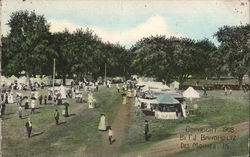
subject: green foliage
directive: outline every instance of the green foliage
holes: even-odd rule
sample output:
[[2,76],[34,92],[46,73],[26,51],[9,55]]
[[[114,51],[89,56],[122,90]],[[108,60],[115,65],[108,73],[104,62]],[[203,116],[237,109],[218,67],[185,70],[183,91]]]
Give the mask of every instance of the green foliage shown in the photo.
[[247,73],[250,67],[250,46],[249,42],[250,32],[250,25],[248,24],[249,25],[233,26],[225,26],[220,28],[215,34],[215,35],[220,43],[221,43],[220,48],[226,60],[227,65],[228,63],[229,70],[231,74],[239,79],[239,83],[241,86],[243,76]]
[[54,51],[51,48],[49,43],[50,39],[49,25],[44,17],[40,15],[36,15],[33,11],[29,13],[28,11],[19,11],[11,14],[10,19],[7,24],[11,28],[10,32],[7,36],[3,38],[3,64],[4,74],[9,75],[15,74],[17,75],[23,70],[32,75],[41,74],[47,74],[49,64],[46,64],[50,58],[46,57]]
[[173,79],[178,79],[182,84],[190,75],[198,77],[205,77],[211,75],[213,58],[217,51],[216,46],[206,39],[200,41],[196,41],[186,38],[174,38],[176,37],[167,38],[164,36],[152,36],[148,38],[144,38],[136,43],[131,49],[135,59],[133,61],[133,67],[137,70],[138,74],[151,77],[155,77],[159,80],[164,80],[169,82]]
[[6,37],[2,37],[3,45],[3,67],[5,75],[18,75],[20,72],[25,71],[31,75],[41,74],[52,75],[53,58],[56,58],[56,68],[57,76],[65,79],[67,77],[72,78],[75,73],[78,79],[81,79],[87,75],[91,74],[96,79],[100,76],[104,76],[104,65],[107,64],[107,76],[123,76],[130,71],[125,69],[129,64],[127,50],[118,44],[105,43],[89,29],[84,30],[78,29],[71,33],[66,28],[64,31],[51,34],[49,31],[49,25],[43,16],[34,14],[36,13],[34,12],[23,11],[13,12],[8,23],[10,29],[10,33]]
[[197,41],[187,38],[168,37],[160,35],[144,38],[135,43],[129,51],[118,43],[115,44],[107,42],[103,42],[92,30],[88,29],[84,30],[80,29],[70,32],[66,29],[64,31],[51,34],[49,29],[50,27],[43,15],[36,15],[34,11],[30,12],[26,11],[19,11],[11,14],[8,24],[10,31],[6,37],[2,37],[3,47],[3,71],[4,75],[19,75],[23,70],[32,75],[42,74],[48,75],[52,75],[53,58],[56,58],[56,68],[57,76],[61,78],[72,78],[75,74],[79,80],[90,74],[95,80],[99,77],[104,75],[106,64],[108,77],[124,76],[127,78],[132,74],[138,74],[142,76],[154,77],[161,81],[163,80],[168,83],[173,80],[177,80],[181,83],[185,82],[190,76],[197,78],[203,78],[217,75],[218,77],[229,72],[238,78],[241,84],[243,75],[246,73],[250,66],[249,40],[248,42],[250,26],[235,26],[231,27],[227,26],[222,27],[215,35],[221,44],[218,48],[211,42],[207,39]]
[[[195,125],[204,126],[206,125],[219,127],[224,126],[233,125],[242,122],[249,121],[249,114],[248,95],[243,93],[242,91],[233,91],[234,94],[225,96],[223,91],[208,91],[208,97],[203,97],[198,99],[191,102],[187,102],[188,110],[192,109],[194,104],[198,104],[198,109],[193,112],[190,112],[187,119],[181,120],[169,120],[157,119],[153,116],[147,116],[142,113],[138,117],[136,114],[136,107],[132,107],[131,118],[129,124],[128,136],[123,151],[127,153],[146,149],[155,144],[165,139],[165,140],[172,136],[176,135],[178,128],[184,128],[187,126]],[[149,122],[150,134],[152,134],[150,141],[145,142],[143,131],[144,129],[144,121],[146,118]],[[241,152],[239,150],[236,154]]]

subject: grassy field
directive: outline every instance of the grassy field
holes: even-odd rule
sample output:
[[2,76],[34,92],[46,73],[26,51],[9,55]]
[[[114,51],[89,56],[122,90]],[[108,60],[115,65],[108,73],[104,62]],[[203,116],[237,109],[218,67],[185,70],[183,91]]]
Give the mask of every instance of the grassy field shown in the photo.
[[[56,127],[53,115],[55,108],[59,109],[60,114],[64,106],[42,105],[37,111],[37,113],[31,116],[33,127],[33,137],[28,140],[26,131],[24,126],[27,118],[21,120],[18,117],[16,104],[12,104],[7,106],[6,114],[3,118],[3,144],[2,148],[5,157],[11,157],[15,156],[26,157],[32,157],[36,156],[41,157],[64,157],[69,156],[80,157],[87,153],[89,157],[91,153],[98,154],[98,148],[101,147],[101,135],[97,129],[101,112],[105,114],[107,125],[111,125],[113,122],[121,104],[122,98],[121,94],[117,92],[115,87],[109,88],[101,87],[99,92],[94,93],[97,103],[97,108],[93,109],[89,109],[86,103],[81,104],[77,103],[72,99],[67,100],[70,104],[69,111],[71,115],[69,118],[60,117],[60,125]],[[232,95],[225,96],[223,91],[208,91],[208,97],[203,97],[199,99],[188,101],[188,109],[192,109],[194,104],[198,104],[198,109],[191,112],[188,118],[184,120],[161,120],[151,116],[145,116],[142,112],[138,117],[136,114],[136,106],[131,108],[130,118],[126,140],[121,149],[123,153],[133,152],[140,150],[144,150],[170,137],[178,135],[178,129],[187,125],[205,125],[216,126],[231,125],[249,120],[249,95],[239,91],[233,91]],[[217,150],[213,152],[209,149],[190,150],[176,155],[178,157],[200,156],[206,153],[212,156],[226,156],[228,151],[222,150]],[[230,144],[233,148],[229,152],[235,151],[234,155],[240,155],[246,153],[247,149],[243,146],[247,143],[247,137],[242,137]],[[145,142],[144,137],[144,121],[146,118],[149,122],[150,132],[151,136],[150,141]],[[40,92],[45,94],[46,90],[40,90]],[[27,116],[31,111],[27,111]],[[222,144],[217,144],[218,148]],[[87,92],[84,96],[87,97]]]
[[[27,137],[26,131],[24,126],[27,119],[19,119],[17,113],[17,104],[12,104],[7,106],[6,114],[3,118],[3,152],[4,156],[9,157],[18,156],[23,157],[38,156],[42,157],[55,156],[76,156],[81,155],[90,147],[98,147],[101,139],[97,128],[98,126],[100,115],[102,113],[106,114],[108,124],[110,124],[118,108],[116,104],[120,104],[122,99],[121,95],[117,93],[115,88],[111,88],[109,89],[101,87],[99,92],[94,94],[97,101],[98,108],[92,109],[86,109],[88,108],[87,104],[80,104],[71,99],[68,100],[70,105],[69,110],[71,116],[68,118],[60,117],[61,124],[58,126],[55,125],[55,121],[53,115],[55,108],[58,108],[60,112],[64,108],[61,106],[56,106],[52,105],[42,106],[38,109],[36,114],[32,115],[31,119],[33,124],[33,137],[29,139]],[[39,92],[45,92],[44,90]]]
[[[131,111],[131,118],[129,128],[129,134],[124,148],[123,149],[124,152],[131,152],[146,149],[155,144],[159,142],[172,136],[176,135],[176,129],[188,125],[208,125],[213,126],[232,125],[241,122],[249,120],[249,95],[244,93],[241,91],[233,91],[232,95],[224,95],[224,91],[208,91],[208,97],[203,97],[199,99],[188,101],[188,107],[189,109],[193,108],[193,104],[198,104],[198,109],[191,113],[187,119],[183,120],[159,120],[152,116],[145,116],[142,112],[140,116],[135,115],[136,107],[133,107]],[[149,122],[151,137],[150,141],[145,142],[144,137],[144,121],[146,118]],[[241,141],[245,143],[245,140]]]

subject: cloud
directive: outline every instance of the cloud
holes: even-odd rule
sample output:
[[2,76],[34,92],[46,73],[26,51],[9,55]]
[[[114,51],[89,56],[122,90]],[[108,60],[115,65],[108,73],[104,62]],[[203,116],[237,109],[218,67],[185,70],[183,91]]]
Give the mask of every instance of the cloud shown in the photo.
[[92,26],[84,25],[78,25],[73,22],[74,21],[68,20],[48,20],[51,25],[51,31],[53,32],[57,32],[62,31],[66,28],[71,32],[77,29],[77,28],[81,28],[86,29],[87,27],[94,31],[98,36],[102,38],[103,41],[108,41],[114,43],[118,42],[121,44],[128,46],[144,37],[148,37],[152,35],[166,35],[167,37],[174,36],[180,36],[180,34],[176,33],[168,28],[166,20],[162,17],[158,15],[153,15],[155,16],[152,16],[142,23],[137,24],[135,27],[117,31],[108,30],[104,28]]

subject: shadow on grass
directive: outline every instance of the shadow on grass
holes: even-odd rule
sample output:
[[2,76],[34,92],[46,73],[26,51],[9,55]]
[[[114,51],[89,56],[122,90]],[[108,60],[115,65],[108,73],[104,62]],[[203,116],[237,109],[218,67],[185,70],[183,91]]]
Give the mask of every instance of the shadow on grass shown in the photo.
[[26,116],[22,116],[21,119],[26,119],[30,116],[28,115],[24,115]]
[[38,136],[44,133],[44,131],[38,133],[34,133],[33,135],[30,136],[33,137]]
[[12,118],[10,117],[2,117],[1,116],[2,120],[7,120]]
[[10,112],[12,113],[6,113],[3,115],[12,115],[16,113],[14,112]]
[[141,111],[147,116],[155,116],[155,113],[151,111],[145,110]]
[[69,117],[76,116],[76,114],[69,114],[68,118]]
[[58,125],[66,124],[67,122],[65,120],[64,122],[60,122]]
[[42,112],[39,111],[33,111],[35,112],[31,114],[38,114]]
[[87,103],[87,101],[86,100],[82,100],[81,104],[82,103]]
[[116,143],[116,139],[113,139],[111,142],[112,145],[115,141]]

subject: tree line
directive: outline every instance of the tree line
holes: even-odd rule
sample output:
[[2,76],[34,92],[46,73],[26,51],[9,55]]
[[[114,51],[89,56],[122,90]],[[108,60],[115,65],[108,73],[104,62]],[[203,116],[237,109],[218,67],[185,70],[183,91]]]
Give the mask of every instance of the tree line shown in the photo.
[[128,78],[133,74],[150,77],[154,77],[159,80],[169,82],[173,80],[177,80],[183,83],[190,77],[202,79],[208,77],[215,76],[219,77],[229,73],[238,79],[240,84],[242,84],[242,77],[249,71],[250,57],[249,35],[250,29],[250,25],[232,26],[225,26],[220,28],[214,35],[221,44],[217,46],[207,39],[199,40],[195,40],[187,38],[167,37],[163,35],[152,36],[138,40],[129,50],[118,43],[103,42],[91,29],[76,29],[73,33],[66,29],[61,32],[51,33],[49,24],[43,15],[38,15],[33,11],[18,11],[12,13],[7,24],[10,28],[9,32],[6,36],[2,37],[2,60],[3,74],[7,76],[14,75],[19,76],[23,70],[28,76],[43,75],[52,75],[53,63],[53,59],[56,58],[56,67],[57,77],[62,78],[76,78],[80,80],[90,74],[95,81],[98,77],[104,76],[105,64],[107,68],[106,72],[108,77],[122,76]]

